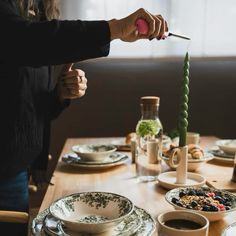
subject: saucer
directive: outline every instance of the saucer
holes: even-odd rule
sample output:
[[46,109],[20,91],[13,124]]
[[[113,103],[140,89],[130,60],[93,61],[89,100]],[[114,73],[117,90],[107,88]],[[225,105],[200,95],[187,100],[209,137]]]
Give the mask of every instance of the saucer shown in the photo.
[[215,144],[223,151],[227,154],[235,155],[236,151],[236,139],[220,139],[222,140],[217,140]]
[[176,171],[170,171],[172,172],[167,172],[161,173],[158,177],[159,184],[163,187],[167,189],[171,189],[179,187],[199,187],[204,185],[206,181],[205,177],[195,173],[188,172],[187,175],[186,183],[184,184],[177,184],[176,181]]
[[235,222],[231,224],[226,228],[225,228],[221,236],[235,236],[236,228],[236,222]]
[[107,158],[103,161],[98,162],[90,161],[86,161],[82,159],[75,153],[69,153],[64,155],[62,159],[66,159],[64,160],[68,163],[71,162],[77,164],[84,164],[88,165],[92,164],[108,164],[113,163],[119,161],[127,155],[117,152],[113,152],[115,153],[110,154],[108,158]]
[[116,152],[108,157],[110,158],[106,160],[108,161],[100,162],[87,162],[83,160],[83,161],[74,153],[65,154],[62,158],[62,162],[71,166],[72,166],[89,169],[104,169],[110,167],[117,166],[126,163],[129,159],[129,157],[127,155]]
[[229,163],[233,163],[234,159],[234,155],[232,154],[225,153],[225,152],[219,149],[213,149],[208,151],[214,155],[214,160],[216,160]]
[[[155,230],[155,222],[149,213],[145,211],[145,210],[135,206],[134,211],[118,225],[108,232],[100,234],[95,234],[98,236],[137,236],[148,236],[152,234]],[[75,234],[69,233],[63,225],[63,223],[59,220],[50,215],[49,209],[45,209],[45,210],[38,214],[36,218],[32,221],[31,230],[33,236],[42,236],[46,235],[61,236],[75,236]],[[88,234],[83,234],[83,236],[88,236]],[[82,236],[77,233],[76,234],[78,236]]]

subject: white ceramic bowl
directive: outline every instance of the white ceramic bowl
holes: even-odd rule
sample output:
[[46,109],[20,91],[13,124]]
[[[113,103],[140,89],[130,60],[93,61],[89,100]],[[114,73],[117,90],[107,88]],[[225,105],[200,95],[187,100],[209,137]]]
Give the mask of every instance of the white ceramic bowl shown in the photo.
[[106,160],[109,156],[111,154],[117,150],[117,148],[113,145],[96,145],[90,144],[92,145],[76,145],[72,147],[72,149],[81,159],[85,161],[98,162],[102,162]]
[[[223,190],[219,190],[205,187],[188,187],[186,188],[179,188],[173,189],[167,192],[165,198],[168,203],[172,205],[175,209],[180,210],[186,210],[195,212],[200,214],[204,216],[210,221],[216,221],[220,220],[229,213],[235,211],[236,209],[236,196],[233,194],[229,192]],[[179,199],[179,196],[180,192],[186,191],[190,191],[188,190],[198,191],[200,190],[204,192],[204,193],[213,192],[221,195],[230,199],[229,201],[231,205],[230,209],[229,210],[219,211],[205,211],[199,210],[189,209],[183,206],[178,205],[178,202],[174,203],[173,200],[173,198]]]
[[127,198],[123,196],[117,194],[105,192],[81,192],[83,193],[78,193],[67,196],[56,201],[51,205],[49,209],[51,214],[56,218],[60,219],[69,229],[76,232],[85,233],[99,233],[104,232],[115,226],[120,223],[123,219],[132,213],[134,206],[132,202]]
[[235,154],[236,152],[236,139],[221,139],[223,140],[218,140],[216,141],[216,145],[223,151],[228,154]]
[[[206,163],[208,161],[213,159],[214,157],[211,153],[207,152],[209,153],[204,153],[204,157],[203,157],[200,159],[194,159],[190,158],[188,159],[187,168],[188,171],[193,172],[200,168],[202,164]],[[164,156],[162,158],[166,163],[169,167],[169,158],[168,158]]]

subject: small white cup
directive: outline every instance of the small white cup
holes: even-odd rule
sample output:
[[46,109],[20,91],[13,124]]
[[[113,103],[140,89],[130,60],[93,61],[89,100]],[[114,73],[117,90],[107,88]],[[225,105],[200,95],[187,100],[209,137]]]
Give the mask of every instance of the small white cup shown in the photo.
[[[183,210],[179,210],[175,211],[170,211],[162,214],[158,216],[157,221],[158,235],[161,236],[190,236],[188,235],[195,236],[207,236],[208,234],[209,226],[209,222],[207,218],[197,213],[192,212]],[[187,230],[183,229],[179,229],[171,227],[168,226],[164,224],[166,221],[173,220],[181,220],[179,219],[184,220],[192,221],[201,225],[203,227],[196,229],[189,229]]]
[[186,139],[186,144],[197,144],[197,146],[200,142],[200,134],[195,132],[187,132]]

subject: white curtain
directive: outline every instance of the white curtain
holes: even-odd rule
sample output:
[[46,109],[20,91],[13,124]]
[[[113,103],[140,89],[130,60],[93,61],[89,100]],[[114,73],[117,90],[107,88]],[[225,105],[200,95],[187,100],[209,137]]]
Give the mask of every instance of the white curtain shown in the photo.
[[171,37],[163,41],[151,41],[143,40],[130,44],[117,40],[112,42],[110,57],[155,57],[182,56],[188,50],[192,56],[236,56],[236,30],[234,29],[236,21],[236,0],[67,0],[61,0],[62,16],[65,19],[73,19],[96,20],[103,19],[108,20],[114,18],[118,19],[126,16],[141,7],[145,8],[152,13],[161,14],[167,19],[169,26],[169,30],[174,33],[182,34],[191,37],[191,42]]

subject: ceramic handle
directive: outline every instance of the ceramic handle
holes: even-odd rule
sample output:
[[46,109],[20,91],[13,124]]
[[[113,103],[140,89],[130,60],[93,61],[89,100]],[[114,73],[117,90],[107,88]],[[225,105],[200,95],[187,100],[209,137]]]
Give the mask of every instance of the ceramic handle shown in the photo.
[[[169,165],[171,166],[169,167],[176,168],[176,184],[184,184],[186,183],[187,175],[187,160],[188,150],[188,146],[183,146],[185,147],[174,148],[171,153],[169,160]],[[176,163],[176,159],[177,157],[177,161]]]
[[[180,150],[179,148],[174,148],[171,153],[169,159],[169,166],[172,168],[177,168],[179,164],[181,159],[179,158],[181,158],[179,154]],[[177,161],[176,163],[176,159],[177,157]]]

